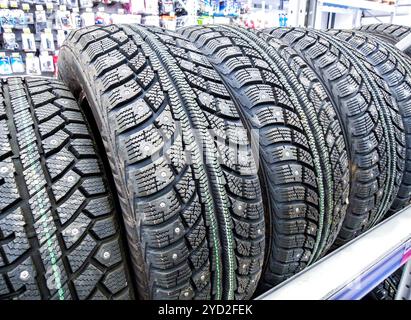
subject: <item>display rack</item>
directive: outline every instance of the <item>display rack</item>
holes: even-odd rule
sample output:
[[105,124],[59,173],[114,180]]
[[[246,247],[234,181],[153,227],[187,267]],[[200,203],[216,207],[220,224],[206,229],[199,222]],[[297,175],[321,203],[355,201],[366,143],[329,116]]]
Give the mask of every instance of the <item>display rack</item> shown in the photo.
[[[59,49],[67,35],[73,30],[83,27],[95,25],[107,25],[113,23],[140,23],[142,18],[146,18],[145,14],[136,11],[144,11],[145,7],[135,5],[139,0],[4,0],[0,0],[0,76],[23,75],[40,75],[52,77],[56,75],[56,68]],[[144,1],[153,4],[158,8],[158,0]]]
[[344,246],[340,248],[285,282],[263,294],[256,299],[271,300],[329,299],[337,300],[360,299],[408,261],[411,257],[411,205]]

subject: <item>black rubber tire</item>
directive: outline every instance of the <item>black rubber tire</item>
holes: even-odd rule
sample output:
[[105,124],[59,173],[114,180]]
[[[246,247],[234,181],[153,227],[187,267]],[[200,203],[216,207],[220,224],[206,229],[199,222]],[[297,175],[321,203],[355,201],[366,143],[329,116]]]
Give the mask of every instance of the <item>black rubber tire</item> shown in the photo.
[[392,204],[397,194],[402,179],[405,159],[405,135],[398,107],[389,92],[386,84],[369,63],[350,46],[329,34],[323,31],[295,28],[276,28],[264,30],[295,49],[299,54],[315,71],[332,96],[344,125],[350,150],[351,182],[349,204],[343,225],[335,243],[336,246],[342,245],[376,224],[382,219]]
[[264,216],[259,181],[250,143],[235,106],[222,82],[205,57],[201,55],[189,41],[172,32],[153,27],[112,25],[108,27],[88,27],[72,33],[60,51],[59,62],[59,74],[77,96],[86,97],[101,133],[120,197],[131,249],[133,266],[137,275],[138,292],[141,298],[168,299],[246,299],[252,295],[260,277],[264,251]]
[[[384,41],[394,45],[411,33],[411,28],[409,27],[392,24],[380,23],[377,24],[373,24],[362,26],[360,30],[373,35],[379,38]],[[404,52],[409,56],[411,56],[411,49],[408,49]]]
[[35,78],[10,78],[1,82],[0,108],[0,299],[126,299],[133,298],[128,282],[129,278],[124,257],[124,248],[121,241],[118,217],[113,207],[113,198],[107,188],[107,179],[103,172],[102,162],[96,153],[94,141],[85,119],[71,93],[60,81]]
[[401,280],[402,272],[403,269],[401,268],[394,273],[376,287],[374,290],[369,293],[368,298],[375,300],[395,300],[395,297],[397,292],[398,286]]
[[341,40],[346,42],[355,49],[373,66],[375,71],[382,77],[387,84],[391,94],[395,98],[401,116],[405,133],[405,146],[400,146],[406,148],[406,158],[404,172],[399,190],[388,212],[389,216],[410,204],[411,200],[411,65],[408,57],[392,47],[384,41],[371,37],[367,33],[350,31],[331,31],[330,29],[329,33]]
[[198,26],[179,29],[181,33],[189,38],[203,52],[208,56],[239,104],[245,121],[252,134],[259,136],[260,178],[266,188],[265,203],[268,225],[267,261],[261,282],[262,291],[288,278],[319,258],[333,244],[344,217],[349,187],[349,172],[348,159],[341,127],[330,100],[315,75],[297,54],[268,35],[263,34],[259,37],[256,33],[242,28],[226,26]]

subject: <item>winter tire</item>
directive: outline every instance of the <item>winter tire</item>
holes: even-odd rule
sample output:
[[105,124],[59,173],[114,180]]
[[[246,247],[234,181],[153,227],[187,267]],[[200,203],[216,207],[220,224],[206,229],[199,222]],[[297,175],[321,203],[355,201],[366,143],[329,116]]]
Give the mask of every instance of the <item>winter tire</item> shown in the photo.
[[125,251],[120,236],[120,224],[111,193],[109,192],[101,161],[96,152],[94,141],[84,117],[72,95],[60,81],[37,78],[10,78],[1,82],[0,107],[0,182],[0,299],[132,299],[124,256]]
[[59,63],[60,76],[80,99],[84,99],[90,107],[101,133],[111,166],[125,218],[133,265],[137,278],[138,292],[142,299],[245,299],[252,295],[259,279],[264,252],[265,230],[260,187],[250,143],[236,107],[220,78],[203,55],[186,39],[172,32],[153,27],[112,25],[104,28],[89,27],[72,33],[60,52]]
[[[391,43],[389,44],[395,45],[404,38],[411,33],[411,28],[403,26],[392,24],[378,23],[380,24],[373,24],[362,26],[360,30],[373,35],[379,38],[384,42]],[[409,56],[411,56],[411,47],[404,51]]]
[[329,33],[341,40],[346,42],[354,48],[373,66],[375,71],[382,77],[388,86],[389,91],[396,101],[402,119],[403,125],[406,135],[405,134],[406,159],[404,172],[400,187],[388,213],[390,215],[410,204],[411,200],[411,65],[408,57],[396,50],[393,50],[392,46],[388,45],[384,42],[369,36],[365,33],[349,31],[329,31]]
[[370,298],[376,300],[395,300],[395,297],[397,293],[399,282],[400,284],[402,273],[402,268],[401,268],[394,273],[377,286],[374,290],[370,292],[369,297]]
[[235,98],[250,131],[259,138],[260,178],[265,191],[267,218],[270,222],[267,226],[267,260],[262,282],[265,289],[293,275],[318,258],[328,249],[335,239],[345,214],[349,182],[348,158],[344,140],[339,122],[330,99],[315,75],[297,54],[268,35],[255,33],[238,27],[223,26],[185,27],[180,32],[191,40],[203,52],[208,56]]
[[405,159],[405,134],[398,108],[385,82],[375,71],[372,65],[353,48],[330,34],[323,31],[294,28],[276,28],[265,31],[295,49],[298,53],[315,71],[327,89],[334,101],[344,125],[344,132],[347,138],[350,154],[350,168],[351,180],[349,204],[343,225],[335,243],[337,246],[345,243],[376,224],[382,219],[392,204],[397,194],[402,179]]

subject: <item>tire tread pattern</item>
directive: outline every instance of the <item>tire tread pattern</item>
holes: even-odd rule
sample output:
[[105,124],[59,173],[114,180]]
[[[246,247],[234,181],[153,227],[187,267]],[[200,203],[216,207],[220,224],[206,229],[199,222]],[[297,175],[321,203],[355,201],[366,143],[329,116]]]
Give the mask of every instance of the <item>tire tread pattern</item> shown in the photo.
[[353,49],[345,45],[325,32],[314,30],[306,30],[298,28],[276,28],[264,30],[294,48],[307,63],[314,69],[321,80],[331,93],[343,121],[351,156],[351,184],[349,202],[345,220],[335,243],[336,246],[343,244],[374,225],[381,220],[391,205],[398,191],[402,177],[405,159],[405,135],[397,105],[393,100],[384,81],[375,71],[370,63]]
[[[375,36],[388,43],[394,45],[401,40],[411,33],[411,28],[409,27],[399,25],[384,23],[376,23],[378,24],[373,24],[361,26],[359,29],[360,30]],[[409,56],[411,56],[411,48],[404,51]]]
[[[101,28],[90,27],[71,34],[62,54],[61,75],[67,83],[79,81],[67,77],[77,72],[69,70],[69,63],[76,63],[89,74],[88,82],[96,83],[95,96],[102,95],[94,109],[102,134],[106,136],[106,147],[121,198],[126,217],[134,267],[138,276],[139,293],[142,298],[172,299],[247,298],[253,293],[261,271],[264,249],[264,224],[260,188],[249,143],[235,107],[221,82],[205,58],[185,39],[172,32],[150,27],[120,25]],[[241,153],[236,153],[233,143],[243,146]],[[237,267],[244,263],[247,267],[241,274]],[[125,163],[117,169],[115,163]],[[234,207],[243,209],[236,214]],[[77,55],[80,61],[72,60]],[[245,161],[239,162],[239,156]]]
[[[267,197],[266,210],[272,225],[266,227],[271,229],[267,255],[268,264],[262,280],[267,286],[280,282],[302,269],[334,240],[337,232],[330,225],[339,225],[343,217],[345,197],[341,198],[341,194],[348,193],[348,163],[343,141],[337,119],[333,119],[333,129],[330,123],[333,116],[317,110],[322,116],[322,124],[313,128],[306,112],[297,108],[302,105],[308,105],[318,98],[317,88],[312,81],[311,98],[307,97],[309,89],[301,87],[294,73],[310,83],[313,73],[304,74],[306,65],[284,46],[276,48],[281,54],[273,53],[274,49],[263,45],[267,40],[243,29],[218,26],[181,28],[181,33],[186,36],[201,50],[207,55],[223,78],[242,108],[242,114],[252,134],[259,136],[260,178],[267,187]],[[330,232],[321,239],[322,227],[320,221],[320,201],[324,201],[324,195],[320,196],[318,181],[327,186],[331,198],[327,205],[327,210],[336,203],[342,202],[340,207],[341,211],[337,210],[335,216],[325,217],[324,222]],[[330,170],[327,183],[319,176],[320,161],[329,162],[328,155],[329,150],[340,162],[334,162],[333,167],[336,171],[336,188],[340,193],[340,198],[332,199],[332,184]],[[328,134],[330,148],[325,147],[325,140],[309,143],[306,131],[317,131],[319,137]],[[324,158],[315,160],[314,152],[318,146],[325,154]],[[311,109],[313,121],[319,121],[315,112]],[[315,248],[316,241],[323,243],[319,248]],[[292,64],[294,69],[287,66],[287,62]],[[316,107],[320,108],[321,103],[317,102]],[[303,121],[310,125],[304,126]],[[270,52],[271,56],[265,53]]]
[[0,299],[102,299],[128,299],[133,297],[128,282],[128,275],[120,233],[119,222],[113,207],[113,200],[108,190],[106,178],[103,174],[101,161],[96,153],[94,142],[85,119],[72,95],[60,81],[35,78],[10,78],[2,81],[2,91],[0,97],[1,154],[0,159],[1,182],[0,213]]
[[397,102],[406,135],[406,160],[401,185],[388,213],[390,215],[407,206],[411,201],[411,68],[407,57],[396,50],[392,50],[391,46],[365,33],[357,31],[328,31],[334,36],[348,43],[365,57],[369,63],[371,63],[378,74],[384,79],[388,86],[391,93]]

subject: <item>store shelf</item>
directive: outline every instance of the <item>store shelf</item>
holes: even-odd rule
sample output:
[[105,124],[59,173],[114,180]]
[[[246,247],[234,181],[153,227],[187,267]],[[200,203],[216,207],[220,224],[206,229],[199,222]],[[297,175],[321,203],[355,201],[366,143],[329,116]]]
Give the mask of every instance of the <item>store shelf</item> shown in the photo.
[[373,1],[361,0],[318,0],[323,6],[343,8],[344,9],[351,9],[370,10],[384,12],[392,13],[395,11],[395,7],[392,5],[390,5]]
[[324,299],[337,300],[360,299],[364,296],[395,271],[411,259],[411,205],[352,241],[319,261],[282,284],[270,290],[257,298],[263,300],[293,300],[312,299],[317,300]]

